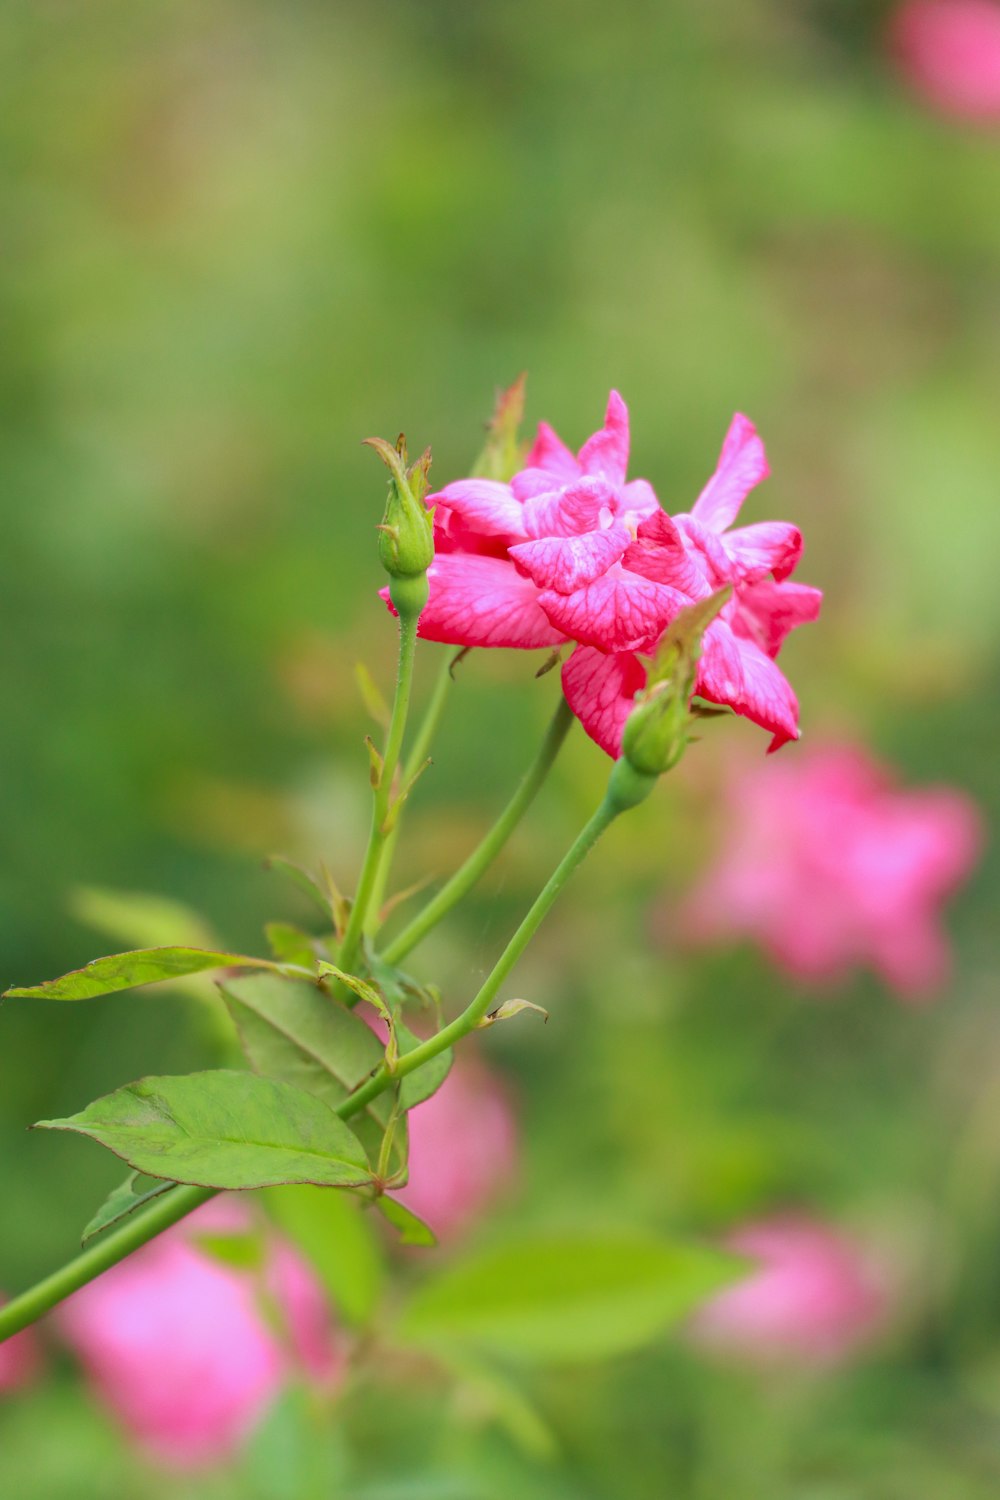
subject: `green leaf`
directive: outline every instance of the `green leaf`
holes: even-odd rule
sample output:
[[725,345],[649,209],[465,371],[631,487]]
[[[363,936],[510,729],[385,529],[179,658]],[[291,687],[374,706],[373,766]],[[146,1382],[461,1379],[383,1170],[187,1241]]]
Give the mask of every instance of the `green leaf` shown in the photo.
[[142,1174],[132,1170],[122,1184],[113,1189],[86,1226],[81,1237],[81,1244],[86,1245],[90,1239],[132,1213],[137,1208],[177,1186],[174,1181],[157,1179],[150,1188],[136,1191],[136,1181]]
[[200,1233],[192,1236],[192,1243],[207,1256],[221,1264],[233,1269],[244,1271],[259,1271],[263,1269],[266,1261],[265,1246],[259,1233],[245,1231],[228,1233]]
[[[326,1409],[308,1381],[286,1381],[248,1434],[244,1456],[233,1475],[216,1475],[194,1488],[175,1480],[158,1494],[184,1500],[213,1495],[219,1500],[329,1500],[350,1495],[360,1500],[363,1491],[355,1486],[353,1454],[349,1454],[340,1423],[326,1419]],[[376,1492],[366,1489],[367,1500],[378,1500]],[[379,1491],[382,1500],[390,1500],[386,1492]]]
[[463,1350],[460,1354],[450,1349],[442,1361],[453,1376],[465,1386],[466,1397],[472,1397],[474,1404],[495,1421],[528,1457],[536,1461],[549,1462],[558,1455],[558,1446],[555,1436],[515,1379],[493,1367],[471,1357]]
[[331,917],[331,897],[308,871],[284,856],[273,855],[264,860],[265,867],[282,875],[302,893],[306,895],[328,921]]
[[[406,974],[381,960],[366,946],[366,957],[369,961],[375,984],[345,973],[331,964],[319,963],[320,970],[340,980],[371,1005],[386,1022],[389,1029],[389,1041],[385,1050],[385,1062],[393,1071],[398,1056],[403,1056],[422,1044],[423,1040],[407,1028],[399,1019],[399,1013],[407,999],[419,999],[421,1004],[439,1006],[440,997],[436,993],[419,987]],[[404,1076],[400,1090],[400,1102],[403,1109],[408,1110],[431,1096],[440,1087],[451,1068],[453,1057],[452,1049],[446,1049],[413,1072]]]
[[4,992],[4,998],[35,998],[64,1001],[82,1000],[213,969],[233,967],[274,968],[272,961],[259,958],[180,947],[160,947],[104,957],[61,977],[32,987],[12,988]]
[[420,1218],[398,1200],[386,1195],[381,1195],[376,1200],[376,1207],[390,1224],[399,1231],[400,1241],[403,1245],[435,1246],[438,1242],[433,1230]]
[[522,998],[513,998],[503,1002],[494,1010],[490,1012],[477,1023],[478,1028],[486,1028],[500,1021],[509,1019],[525,1010],[533,1011],[541,1015],[546,1024],[549,1018],[549,1013],[544,1007]]
[[274,921],[266,924],[264,929],[268,944],[275,959],[280,962],[311,970],[316,966],[316,953],[313,942],[309,935],[293,924]]
[[473,476],[505,481],[509,480],[521,465],[522,451],[518,441],[518,434],[524,413],[526,376],[522,372],[510,387],[497,393],[493,414],[487,425],[487,440],[471,471]]
[[[334,1109],[383,1062],[384,1052],[380,1041],[361,1017],[313,983],[271,975],[257,975],[225,981],[220,987],[251,1067],[260,1075],[283,1081],[318,1096]],[[383,1135],[393,1111],[393,1093],[388,1090],[372,1099],[364,1111],[352,1123],[372,1161],[378,1158]]]
[[[400,1089],[400,1101],[403,1108],[408,1110],[432,1096],[445,1080],[452,1065],[453,1053],[451,1049],[445,1049],[415,1070],[403,1077]],[[400,1055],[404,1056],[423,1043],[421,1039],[397,1020],[396,1033]]]
[[388,730],[391,715],[388,703],[365,663],[359,660],[355,665],[355,677],[365,708],[369,714],[381,728]]
[[217,939],[210,926],[201,916],[186,905],[161,895],[83,885],[71,893],[70,910],[79,921],[117,942],[140,945],[145,948],[183,944],[197,949],[215,950]]
[[320,975],[334,978],[353,992],[359,1000],[371,1004],[390,1027],[393,1022],[393,1015],[379,991],[373,984],[338,967],[329,961],[321,960],[316,967]]
[[144,1078],[96,1101],[72,1117],[38,1122],[37,1128],[67,1130],[90,1136],[127,1161],[131,1166],[150,1175],[217,1189],[244,1189],[299,1182],[324,1186],[365,1185],[372,1175],[361,1144],[343,1121],[319,1098],[289,1085],[237,1071],[219,1070],[177,1077]]
[[[313,983],[272,975],[257,975],[225,980],[220,986],[250,1064],[259,1075],[284,1081],[318,1096],[331,1106],[338,1105],[383,1062],[383,1048],[377,1037],[359,1016],[346,1008]],[[384,1127],[391,1111],[391,1100],[385,1095],[372,1100],[372,1111]]]
[[312,1266],[343,1319],[357,1327],[370,1324],[380,1299],[384,1275],[383,1253],[367,1213],[353,1194],[300,1186],[272,1188],[264,1196],[265,1205],[280,1228],[293,1241]]
[[637,1348],[653,1340],[705,1298],[745,1271],[744,1261],[707,1247],[665,1241],[639,1234],[584,1235],[527,1239],[471,1255],[424,1284],[403,1311],[399,1332],[407,1340],[424,1345],[465,1346],[534,1361],[592,1360]]
[[384,1062],[390,1073],[395,1073],[399,1050],[394,1012],[377,988],[369,982],[349,973],[326,961],[320,960],[316,966],[321,975],[334,979],[355,994],[359,1000],[370,1005],[385,1023],[388,1035],[384,1048]]
[[394,1010],[398,1010],[412,1003],[427,1008],[438,1009],[440,997],[436,989],[430,986],[421,985],[415,978],[397,966],[387,963],[384,958],[375,951],[367,939],[364,944],[365,962],[372,977],[384,997]]

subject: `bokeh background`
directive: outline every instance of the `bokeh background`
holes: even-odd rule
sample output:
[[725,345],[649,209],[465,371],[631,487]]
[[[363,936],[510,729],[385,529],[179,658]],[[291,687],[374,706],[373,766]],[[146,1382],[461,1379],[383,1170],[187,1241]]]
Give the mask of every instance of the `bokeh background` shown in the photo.
[[[808,537],[801,577],[827,590],[826,615],[786,649],[807,735],[859,734],[915,781],[949,781],[996,812],[1000,508],[1000,134],[939,118],[906,90],[882,47],[883,5],[772,0],[331,4],[35,0],[6,7],[0,29],[4,227],[0,252],[3,516],[0,935],[3,983],[30,983],[78,965],[108,946],[80,917],[81,886],[159,891],[198,907],[234,946],[259,945],[263,920],[304,914],[260,860],[277,849],[352,876],[367,819],[357,659],[389,682],[394,634],[375,596],[383,474],[359,440],[373,432],[433,444],[438,483],[465,472],[497,388],[527,369],[529,409],[577,444],[597,425],[612,384],[632,409],[633,463],[670,508],[686,509],[711,469],[732,410],[747,411],[764,433],[774,475],[750,516],[794,518]],[[707,1235],[789,1202],[878,1236],[891,1250],[901,1307],[889,1336],[846,1372],[794,1381],[719,1369],[670,1339],[646,1355],[525,1380],[556,1442],[544,1461],[447,1393],[363,1390],[333,1437],[353,1494],[370,1497],[675,1495],[700,1500],[986,1500],[1000,1485],[1000,1068],[994,851],[954,908],[955,979],[933,1007],[905,1008],[867,977],[819,1001],[748,949],[681,957],[652,941],[651,909],[684,893],[708,854],[706,808],[719,755],[761,756],[764,736],[745,724],[719,724],[634,826],[616,829],[520,969],[517,989],[549,1007],[551,1022],[496,1028],[485,1050],[516,1096],[525,1157],[505,1221],[593,1218]],[[205,1065],[205,1031],[182,997],[126,997],[77,1008],[7,1003],[0,1018],[0,1286],[15,1291],[71,1253],[80,1228],[120,1172],[86,1142],[23,1131],[135,1076]],[[399,880],[455,865],[528,761],[557,689],[531,658],[466,661],[431,770],[414,800]],[[306,1494],[275,1455],[204,1477],[167,1479],[135,1457],[59,1354],[43,1384],[0,1405],[4,1487],[23,1498]],[[606,763],[580,734],[523,830],[468,910],[422,950],[420,967],[460,1003],[602,786]]]

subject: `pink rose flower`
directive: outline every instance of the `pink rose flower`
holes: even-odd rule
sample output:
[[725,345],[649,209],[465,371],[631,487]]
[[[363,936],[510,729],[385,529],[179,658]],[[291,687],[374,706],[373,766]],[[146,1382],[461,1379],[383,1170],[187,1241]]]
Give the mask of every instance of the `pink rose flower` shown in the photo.
[[722,848],[683,907],[679,925],[688,937],[699,943],[742,934],[753,937],[778,964],[803,981],[838,982],[857,966],[869,965],[903,997],[925,997],[943,984],[949,971],[949,948],[938,917],[942,901],[971,872],[981,843],[980,817],[968,797],[948,787],[899,790],[888,771],[859,746],[817,746],[793,759],[745,769],[732,778],[726,792],[727,822]]
[[[30,1383],[39,1373],[42,1361],[37,1336],[31,1327],[14,1336],[0,1345],[0,1394],[20,1389]],[[0,1304],[7,1299],[0,1297]]]
[[430,599],[420,619],[421,636],[457,645],[530,649],[576,643],[561,675],[566,699],[590,736],[612,757],[620,753],[622,728],[647,675],[644,663],[680,609],[730,583],[735,594],[706,633],[695,692],[708,700],[729,706],[772,732],[772,748],[798,736],[798,702],[774,660],[789,630],[818,616],[820,591],[787,581],[803,550],[800,532],[786,523],[760,523],[730,531],[745,497],[768,473],[763,447],[750,421],[737,415],[730,426],[716,471],[690,513],[669,518],[645,479],[626,480],[629,445],[628,409],[617,392],[610,393],[604,426],[574,455],[543,422],[523,469],[508,483],[472,478],[451,483],[427,501],[435,506],[436,557],[429,571]]
[[514,1175],[517,1157],[517,1136],[514,1115],[505,1091],[481,1063],[465,1055],[456,1061],[440,1090],[409,1112],[409,1182],[395,1196],[427,1223],[442,1240],[458,1236],[481,1217]]
[[982,123],[1000,122],[1000,5],[993,0],[907,0],[893,13],[888,30],[888,45],[907,83],[932,107],[948,115]]
[[[156,1239],[73,1295],[58,1314],[60,1329],[80,1359],[96,1393],[150,1457],[166,1466],[186,1470],[221,1460],[238,1449],[293,1371],[327,1385],[335,1383],[344,1368],[325,1298],[310,1270],[290,1246],[276,1241],[263,1274],[228,1268],[197,1248],[197,1233],[228,1233],[248,1224],[242,1204],[221,1199]],[[269,1317],[264,1302],[272,1298],[284,1330]]]
[[826,1226],[801,1217],[775,1217],[747,1225],[728,1237],[728,1248],[758,1264],[745,1279],[722,1291],[699,1309],[689,1325],[692,1338],[703,1349],[756,1365],[781,1364],[819,1368],[840,1364],[857,1351],[881,1327],[888,1306],[884,1285],[869,1256],[848,1238]]

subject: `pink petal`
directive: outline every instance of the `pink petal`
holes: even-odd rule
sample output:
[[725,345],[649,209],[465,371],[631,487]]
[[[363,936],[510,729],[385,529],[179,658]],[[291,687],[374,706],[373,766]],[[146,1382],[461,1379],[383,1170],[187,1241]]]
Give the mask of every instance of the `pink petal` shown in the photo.
[[[570,479],[554,474],[550,471],[539,467],[524,468],[512,477],[510,484],[511,491],[519,501],[526,502],[542,495],[558,494],[563,484],[570,482]],[[575,475],[569,478],[579,477]]]
[[535,440],[526,458],[525,469],[542,469],[564,482],[579,476],[581,472],[580,463],[547,423],[541,422],[538,427]]
[[625,481],[629,452],[629,421],[627,407],[618,392],[613,390],[610,394],[606,410],[604,427],[589,438],[580,451],[579,460],[583,472],[608,479],[613,484],[622,485]]
[[642,519],[652,516],[661,510],[660,503],[650,483],[643,479],[636,479],[624,485],[620,492],[619,513]]
[[507,539],[520,539],[525,535],[522,522],[522,506],[512,493],[510,486],[493,480],[472,478],[456,481],[428,498],[427,503],[448,511],[459,517],[466,528],[476,533]]
[[610,528],[592,531],[580,536],[542,538],[510,547],[510,554],[521,571],[527,574],[540,589],[553,589],[562,594],[568,594],[600,578],[621,557],[631,540],[629,530],[620,522],[615,522]]
[[930,999],[945,986],[951,970],[951,950],[943,929],[932,915],[928,914],[919,919],[903,919],[896,924],[886,923],[871,935],[872,965],[904,1000],[915,1003]]
[[668,623],[690,599],[675,589],[617,568],[568,596],[548,589],[539,594],[539,602],[553,625],[565,635],[581,643],[594,645],[612,653],[651,649]]
[[448,553],[482,554],[502,558],[506,558],[509,536],[492,536],[469,528],[459,515],[442,506],[437,506],[434,518],[434,545],[436,556]]
[[822,601],[822,591],[811,586],[790,582],[778,583],[766,578],[740,590],[733,623],[736,633],[754,641],[769,657],[776,657],[785,639],[792,629],[818,619]]
[[711,702],[727,706],[773,733],[774,737],[769,749],[773,751],[788,741],[798,738],[798,703],[790,684],[773,661],[751,641],[736,634],[724,618],[715,621],[705,633],[702,658],[699,664],[695,692]]
[[531,538],[576,536],[596,529],[600,526],[602,511],[608,516],[614,514],[617,498],[615,490],[603,479],[584,477],[557,490],[552,490],[526,501],[522,512],[524,533]]
[[736,517],[749,491],[768,476],[769,470],[762,441],[748,418],[738,413],[733,418],[724,441],[716,471],[703,490],[693,509],[693,515],[712,531],[722,532]]
[[589,736],[612,758],[619,756],[624,725],[633,707],[635,694],[645,686],[647,672],[634,654],[609,655],[588,646],[579,646],[562,667],[562,685],[567,702]]
[[[430,597],[418,624],[421,638],[457,645],[506,647],[530,649],[560,644],[563,638],[539,607],[537,589],[530,580],[521,576],[510,561],[493,557],[452,553],[437,556],[429,570]],[[392,610],[387,588],[380,593]]]
[[802,535],[798,528],[787,523],[765,521],[727,533],[723,539],[725,550],[736,563],[742,576],[750,581],[771,574],[779,581],[789,576],[798,564],[802,551]]
[[717,534],[691,514],[680,513],[673,518],[687,545],[687,551],[693,563],[708,581],[711,589],[720,587],[727,583],[739,581],[739,570],[725,547],[725,537]]
[[635,541],[624,555],[623,566],[634,573],[681,590],[692,599],[705,597],[711,590],[703,574],[691,560],[682,534],[666,512],[658,510],[639,525]]

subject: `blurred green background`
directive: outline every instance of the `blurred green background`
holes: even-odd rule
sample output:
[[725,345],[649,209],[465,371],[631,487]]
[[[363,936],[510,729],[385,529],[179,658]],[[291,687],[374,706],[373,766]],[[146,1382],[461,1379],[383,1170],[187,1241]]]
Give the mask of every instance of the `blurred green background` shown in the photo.
[[[70,908],[81,884],[159,891],[200,907],[229,942],[259,947],[263,920],[304,914],[259,861],[274,850],[329,864],[349,884],[367,819],[357,659],[389,681],[394,634],[375,596],[383,474],[359,440],[373,432],[433,444],[438,484],[466,471],[497,388],[527,369],[530,420],[545,416],[575,446],[598,425],[611,384],[632,408],[633,464],[672,509],[686,509],[711,469],[732,410],[745,410],[764,433],[774,476],[749,516],[794,518],[808,537],[801,577],[828,590],[825,618],[787,648],[807,734],[859,732],[915,780],[950,780],[996,812],[1000,515],[1000,138],[935,120],[905,94],[879,51],[880,6],[773,0],[322,4],[14,0],[0,22],[3,573],[0,924],[4,984],[50,978],[103,950]],[[821,1382],[761,1382],[701,1366],[679,1347],[529,1383],[559,1448],[544,1464],[439,1394],[362,1395],[347,1413],[351,1474],[366,1497],[673,1496],[704,1500],[984,1500],[1000,1487],[1000,1059],[995,902],[1000,870],[991,851],[955,910],[956,981],[934,1009],[907,1011],[863,978],[833,1004],[815,1004],[747,951],[681,961],[648,944],[650,901],[685,889],[705,854],[698,753],[643,821],[615,831],[520,970],[519,987],[553,1012],[547,1029],[523,1020],[488,1041],[520,1099],[526,1163],[510,1220],[582,1215],[708,1234],[787,1202],[878,1229],[898,1244],[906,1314],[882,1349],[856,1369]],[[69,1112],[128,1078],[205,1064],[205,1040],[181,999],[130,997],[78,1008],[5,1004],[0,1051],[0,1286],[15,1291],[71,1253],[80,1226],[118,1175],[114,1162],[74,1138],[25,1136],[28,1121]],[[556,689],[531,658],[464,664],[435,761],[415,800],[398,877],[455,865],[530,758]],[[4,1487],[26,1499],[300,1494],[265,1464],[204,1480],[165,1481],[135,1464],[64,1368],[40,1391],[0,1407]],[[579,735],[527,825],[469,910],[421,953],[459,1004],[603,784],[604,758]],[[763,737],[744,724],[717,730],[753,758]]]

